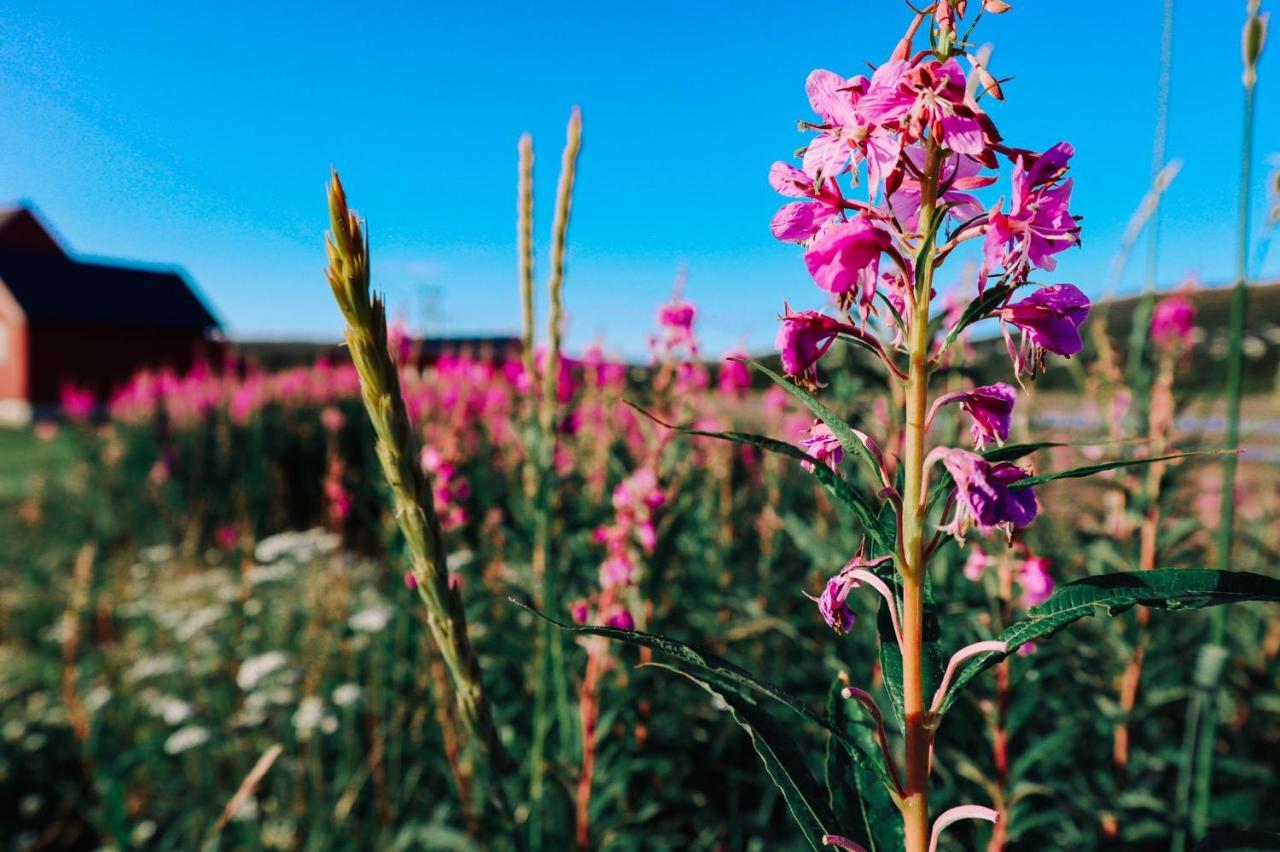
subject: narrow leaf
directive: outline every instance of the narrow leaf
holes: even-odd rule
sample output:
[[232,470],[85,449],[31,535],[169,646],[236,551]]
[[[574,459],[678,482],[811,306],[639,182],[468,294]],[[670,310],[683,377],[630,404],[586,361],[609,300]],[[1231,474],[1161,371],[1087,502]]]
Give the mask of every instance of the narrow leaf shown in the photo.
[[815,417],[827,425],[847,453],[860,458],[869,468],[875,480],[879,481],[879,464],[862,441],[844,419],[810,393],[756,361],[745,359],[740,359],[744,363],[763,374],[807,408]]
[[1215,450],[1177,453],[1147,458],[1116,460],[1077,468],[1024,478],[1011,484],[1009,488],[1024,488],[1034,486],[1061,479],[1089,477],[1094,474],[1114,469],[1151,464],[1151,463],[1204,455],[1218,455],[1235,452]]
[[[1012,653],[1024,643],[1048,636],[1070,623],[1104,608],[1111,616],[1137,605],[1170,610],[1192,609],[1248,601],[1280,602],[1280,580],[1258,574],[1204,569],[1172,569],[1167,568],[1088,577],[1062,586],[1045,602],[1029,610],[1027,618],[1015,623],[999,635]],[[956,678],[943,703],[943,711],[949,708],[961,690],[979,674],[1008,655],[994,652],[976,657]]]
[[831,833],[835,824],[819,786],[810,773],[802,754],[784,727],[753,700],[714,677],[698,676],[663,663],[652,663],[652,667],[666,669],[691,680],[725,703],[734,719],[747,733],[768,774],[782,794],[790,811],[813,849],[823,850],[822,837]]
[[[851,749],[857,749],[859,745],[822,715],[809,709],[796,697],[784,690],[757,678],[742,668],[715,654],[690,644],[653,634],[601,626],[568,624],[552,618],[513,598],[514,603],[571,634],[600,636],[628,644],[662,651],[681,663],[680,670],[687,672],[691,669],[698,677],[712,677],[723,683],[736,685],[767,696],[787,706],[803,718],[819,726],[837,737]],[[859,751],[852,757],[878,776],[887,789],[891,788],[892,782],[884,768],[869,755]]]
[[792,458],[813,465],[812,473],[832,494],[836,499],[852,511],[862,526],[872,538],[877,538],[879,531],[874,522],[875,513],[870,503],[847,481],[838,473],[793,444],[759,435],[737,432],[712,432],[667,423],[635,404],[628,402],[630,406],[659,425],[683,434],[729,441],[758,447],[763,450]]

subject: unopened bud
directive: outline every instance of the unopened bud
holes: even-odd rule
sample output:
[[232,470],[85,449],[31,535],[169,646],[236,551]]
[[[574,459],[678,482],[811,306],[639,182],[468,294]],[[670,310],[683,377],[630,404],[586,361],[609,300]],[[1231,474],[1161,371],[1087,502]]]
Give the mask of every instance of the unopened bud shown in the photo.
[[1003,14],[1011,9],[1010,4],[1001,0],[984,0],[983,7],[985,12],[992,14]]
[[1258,14],[1260,0],[1250,0],[1248,7],[1248,14],[1242,34],[1242,55],[1244,66],[1243,85],[1251,89],[1256,83],[1256,67],[1264,47],[1269,16],[1265,14]]

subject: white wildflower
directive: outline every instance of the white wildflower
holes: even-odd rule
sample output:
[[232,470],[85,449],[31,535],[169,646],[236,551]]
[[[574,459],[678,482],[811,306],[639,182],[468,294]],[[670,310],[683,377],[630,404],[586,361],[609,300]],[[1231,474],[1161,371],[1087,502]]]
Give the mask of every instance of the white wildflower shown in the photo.
[[143,548],[139,553],[140,558],[144,563],[157,564],[167,562],[173,558],[174,550],[170,545],[163,544]]
[[176,755],[205,744],[210,738],[210,734],[206,728],[196,725],[188,725],[177,730],[167,738],[164,744],[165,753]]
[[342,707],[350,706],[360,699],[362,692],[361,687],[354,683],[347,682],[340,685],[334,689],[332,696],[333,703],[337,706]]
[[123,674],[123,678],[126,683],[135,684],[148,679],[177,672],[182,669],[182,662],[177,656],[168,654],[145,657],[132,664]]
[[236,678],[237,685],[243,690],[247,692],[252,690],[268,676],[288,665],[288,657],[280,651],[272,651],[248,658],[241,663]]
[[296,572],[296,567],[291,563],[281,563],[273,565],[255,565],[246,572],[246,578],[250,585],[256,586],[262,584],[284,580],[293,576]]
[[372,633],[380,632],[385,629],[393,614],[393,610],[386,606],[373,606],[358,612],[351,616],[348,623],[351,628],[357,632]]

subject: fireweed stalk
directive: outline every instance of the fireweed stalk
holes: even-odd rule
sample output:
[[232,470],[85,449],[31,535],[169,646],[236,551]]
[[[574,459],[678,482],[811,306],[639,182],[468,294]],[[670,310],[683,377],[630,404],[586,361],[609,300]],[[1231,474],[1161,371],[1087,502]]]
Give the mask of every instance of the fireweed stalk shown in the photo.
[[361,395],[375,431],[377,454],[395,506],[395,515],[408,546],[416,588],[425,606],[428,631],[452,678],[458,717],[468,737],[488,764],[487,794],[498,819],[512,827],[515,821],[502,784],[511,766],[495,725],[476,654],[469,640],[461,593],[449,584],[441,526],[435,510],[431,484],[421,464],[417,440],[402,396],[400,375],[389,347],[385,307],[382,297],[370,293],[368,244],[361,221],[348,207],[343,188],[335,172],[329,190],[330,233],[325,240],[329,265],[325,273],[347,324],[345,339],[360,380]]
[[[894,593],[877,573],[878,560],[858,556],[828,583],[818,600],[824,620],[839,632],[848,632],[854,617],[846,598],[863,583],[880,590],[893,621],[901,655],[901,695],[906,758],[897,797],[907,852],[921,852],[936,845],[938,832],[956,818],[996,819],[996,812],[976,805],[949,811],[930,823],[929,783],[933,738],[939,724],[945,685],[934,695],[926,694],[924,647],[928,561],[946,531],[962,542],[971,528],[1011,536],[1034,519],[1039,507],[1032,491],[1017,484],[1031,474],[1009,461],[992,462],[965,448],[929,446],[929,424],[940,405],[957,404],[971,417],[976,448],[1005,441],[1017,392],[1005,383],[930,399],[931,376],[961,325],[988,317],[998,318],[1018,378],[1038,371],[1047,352],[1070,356],[1081,350],[1080,328],[1090,303],[1073,284],[1053,284],[1015,300],[1015,292],[1032,285],[1033,270],[1053,271],[1054,255],[1079,243],[1079,226],[1069,210],[1071,182],[1064,178],[1073,148],[1062,142],[1041,153],[1006,146],[979,101],[985,93],[1001,98],[999,84],[968,50],[968,38],[957,29],[967,4],[943,1],[917,14],[895,52],[869,77],[845,78],[824,69],[811,73],[806,90],[820,121],[801,126],[818,134],[804,150],[801,168],[776,162],[769,177],[781,194],[803,199],[785,205],[772,220],[775,237],[804,247],[804,261],[816,284],[833,298],[837,317],[811,311],[784,313],[778,338],[785,373],[817,388],[817,364],[838,338],[858,344],[884,363],[889,380],[901,389],[904,426],[900,466],[895,475],[870,439],[859,435],[899,516],[891,555],[900,592]],[[981,241],[981,261],[972,313],[941,336],[930,323],[935,272],[963,243]],[[985,208],[971,192],[992,184],[1000,156],[1011,165],[1011,196]],[[935,493],[949,489],[945,522],[933,527],[926,516]],[[892,327],[895,339],[883,343],[868,323],[873,314]],[[949,680],[968,657],[994,649],[974,647],[956,654],[945,679]],[[847,195],[841,184],[857,185],[866,163],[866,200]],[[923,25],[931,46],[916,53],[913,44]],[[825,842],[853,848],[853,841],[832,837]],[[985,11],[1004,11],[1004,4],[988,2]]]

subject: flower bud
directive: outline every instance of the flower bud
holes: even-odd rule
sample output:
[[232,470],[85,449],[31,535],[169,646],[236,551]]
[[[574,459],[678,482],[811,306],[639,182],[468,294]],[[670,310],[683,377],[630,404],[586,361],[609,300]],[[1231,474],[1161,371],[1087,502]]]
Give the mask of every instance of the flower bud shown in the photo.
[[993,14],[1003,14],[1011,9],[1010,4],[1001,0],[984,0],[983,6],[986,13]]
[[1242,81],[1245,87],[1252,88],[1256,83],[1256,66],[1264,47],[1269,16],[1265,14],[1258,14],[1260,0],[1250,0],[1245,24],[1242,35],[1242,54],[1244,69]]

